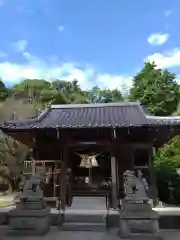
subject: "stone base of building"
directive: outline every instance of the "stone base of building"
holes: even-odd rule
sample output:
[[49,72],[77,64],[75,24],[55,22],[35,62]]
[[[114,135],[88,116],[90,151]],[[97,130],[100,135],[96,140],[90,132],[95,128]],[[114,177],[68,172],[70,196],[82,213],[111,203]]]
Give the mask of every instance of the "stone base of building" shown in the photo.
[[138,237],[136,236],[141,237],[145,239],[161,239],[159,232],[158,214],[154,211],[153,211],[148,203],[134,203],[124,202],[122,210],[120,212],[119,233],[121,238]]
[[9,212],[9,230],[7,234],[14,235],[35,235],[39,236],[40,235],[44,235],[49,231],[51,223],[50,216],[50,209],[48,208],[43,209],[39,210],[29,210],[17,207],[17,208]]

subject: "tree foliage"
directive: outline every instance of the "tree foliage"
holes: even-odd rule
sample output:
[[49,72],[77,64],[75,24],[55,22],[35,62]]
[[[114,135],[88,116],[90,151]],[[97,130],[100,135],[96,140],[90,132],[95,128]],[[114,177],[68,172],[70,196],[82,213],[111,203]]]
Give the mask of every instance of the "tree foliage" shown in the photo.
[[179,103],[176,110],[173,114],[175,116],[180,116],[180,103]]
[[180,96],[179,86],[174,78],[176,78],[175,74],[171,73],[166,69],[158,69],[156,65],[153,63],[146,62],[143,69],[134,77],[130,97],[133,100],[139,100],[142,105],[146,106],[151,114],[155,115],[164,116],[171,115],[176,109],[179,102]]
[[155,166],[158,170],[159,167],[167,167],[172,172],[176,173],[177,169],[180,169],[180,147],[179,149],[180,143],[180,136],[176,136],[167,143],[161,148],[157,150],[155,157]]
[[51,83],[51,84],[48,82],[44,80],[26,80],[18,84],[14,85],[13,88],[14,89],[22,90],[26,91],[37,98],[39,98],[40,102],[45,103],[61,104],[80,103],[101,103],[116,102],[120,102],[124,100],[122,95],[120,91],[117,89],[112,90],[106,89],[101,89],[98,87],[94,87],[88,91],[82,90],[78,83],[77,79],[70,82],[69,82],[62,80],[57,80]]
[[6,99],[6,98],[8,95],[8,91],[5,86],[5,85],[1,79],[0,80],[0,99],[1,101]]
[[[13,189],[13,185],[17,183],[21,175],[24,160],[28,157],[29,153],[29,151],[28,147],[20,143],[14,139],[1,132],[0,133],[0,182],[1,184],[4,179],[7,183],[8,181],[9,189]],[[0,109],[0,120],[1,122],[13,119],[17,119],[32,118],[36,116],[37,115],[36,104],[35,102],[28,102],[26,98],[20,99],[16,96],[11,95],[13,96],[8,97],[1,106]]]
[[106,89],[100,89],[100,88],[96,86],[97,87],[93,87],[89,93],[90,102],[95,103],[105,103],[118,102],[122,102],[124,100],[122,95],[120,91],[116,89],[112,90]]
[[20,83],[14,85],[13,88],[18,89],[24,90],[26,91],[28,89],[37,90],[41,91],[39,90],[50,89],[51,87],[51,83],[43,79],[26,79]]
[[176,136],[168,142],[161,148],[157,150],[155,155],[154,158],[154,162],[156,174],[158,190],[159,190],[159,195],[161,199],[161,200],[166,201],[165,202],[169,200],[170,195],[169,190],[169,184],[171,183],[173,187],[173,196],[176,203],[180,203],[180,193],[178,184],[180,183],[180,178],[177,172],[180,168],[180,147],[179,149],[180,143],[180,136]]

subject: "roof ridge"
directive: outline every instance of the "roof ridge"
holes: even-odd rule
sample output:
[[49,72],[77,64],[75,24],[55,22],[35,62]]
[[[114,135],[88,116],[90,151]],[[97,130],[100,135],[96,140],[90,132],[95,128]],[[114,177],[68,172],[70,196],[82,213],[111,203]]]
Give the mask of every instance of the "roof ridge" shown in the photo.
[[89,108],[94,107],[92,108],[97,107],[97,108],[100,107],[119,107],[123,106],[121,107],[130,106],[137,106],[141,105],[137,102],[115,102],[111,103],[98,103],[82,104],[63,104],[51,105],[50,108],[53,109],[59,109],[57,108],[61,109],[64,108],[62,109],[73,108]]

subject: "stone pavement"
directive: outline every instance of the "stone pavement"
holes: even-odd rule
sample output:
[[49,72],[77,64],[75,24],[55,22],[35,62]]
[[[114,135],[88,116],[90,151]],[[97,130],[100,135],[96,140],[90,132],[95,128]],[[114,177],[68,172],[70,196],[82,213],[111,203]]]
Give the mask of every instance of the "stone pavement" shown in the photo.
[[96,210],[106,210],[106,201],[105,197],[97,197],[89,196],[87,197],[73,197],[73,201],[71,207],[68,209],[74,209],[79,210],[80,208],[80,210],[84,209],[91,210],[91,209]]
[[[42,240],[47,240],[51,239],[56,240],[64,239],[69,240],[85,240],[83,239],[90,240],[120,240],[120,239],[117,234],[117,230],[106,232],[79,232],[75,231],[75,232],[59,231],[56,227],[52,227],[50,232],[46,235],[42,237],[20,237],[6,236],[6,232],[7,228],[8,227],[2,226],[0,228],[0,239],[3,240],[39,240],[44,239]],[[163,240],[180,240],[180,230],[163,230],[162,233]]]

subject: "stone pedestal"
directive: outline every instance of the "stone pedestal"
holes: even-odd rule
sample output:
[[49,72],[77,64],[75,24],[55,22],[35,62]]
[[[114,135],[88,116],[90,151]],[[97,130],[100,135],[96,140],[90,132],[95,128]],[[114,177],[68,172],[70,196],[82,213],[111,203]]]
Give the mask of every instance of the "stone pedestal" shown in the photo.
[[46,206],[44,201],[42,192],[40,188],[38,188],[38,184],[36,184],[35,180],[37,179],[32,178],[28,183],[27,181],[27,187],[24,191],[22,195],[20,203],[17,204],[15,209],[11,210],[9,213],[9,229],[8,234],[15,235],[43,235],[47,233],[49,229],[51,224],[50,219],[50,210],[51,209]]
[[120,212],[120,224],[119,229],[120,237],[123,238],[135,237],[136,235],[139,239],[141,237],[144,239],[148,239],[150,236],[150,239],[161,239],[159,232],[158,215],[155,211],[153,211],[148,203],[140,202],[132,202],[124,201],[122,205],[122,209]]
[[9,213],[9,228],[8,234],[15,235],[44,235],[49,231],[50,225],[50,209],[46,208],[41,210],[25,210],[21,208],[16,208]]

